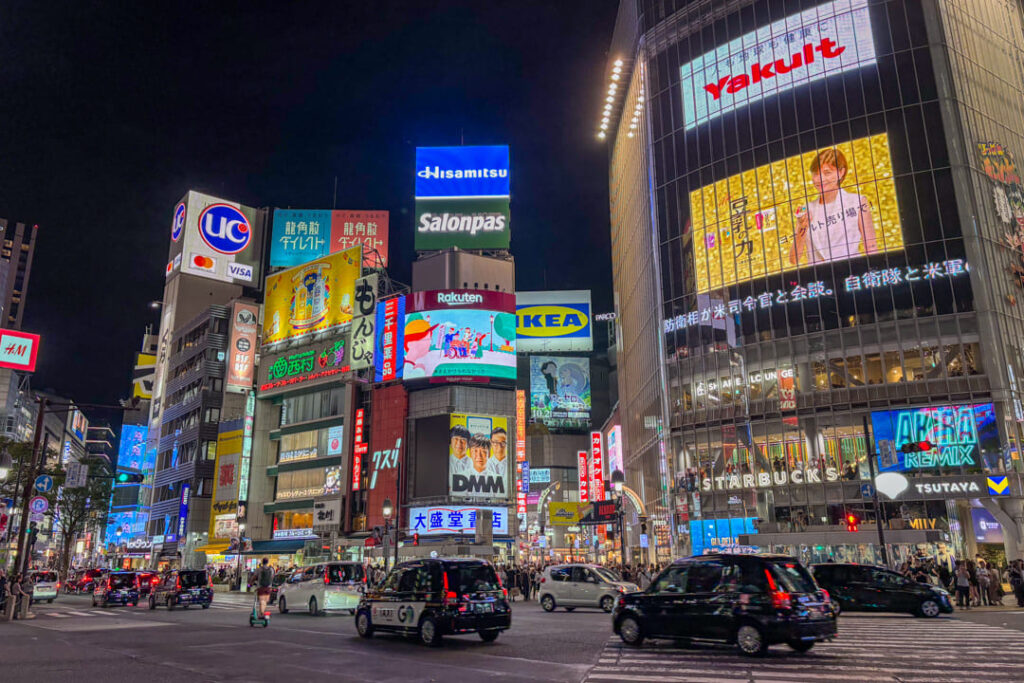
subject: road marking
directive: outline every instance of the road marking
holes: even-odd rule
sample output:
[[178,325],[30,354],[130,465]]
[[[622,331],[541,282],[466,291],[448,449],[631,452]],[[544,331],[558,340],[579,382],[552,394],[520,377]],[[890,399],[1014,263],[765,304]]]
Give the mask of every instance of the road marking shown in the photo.
[[105,616],[112,616],[110,617],[116,616],[112,613],[107,611],[97,610],[92,610],[91,613],[93,614]]

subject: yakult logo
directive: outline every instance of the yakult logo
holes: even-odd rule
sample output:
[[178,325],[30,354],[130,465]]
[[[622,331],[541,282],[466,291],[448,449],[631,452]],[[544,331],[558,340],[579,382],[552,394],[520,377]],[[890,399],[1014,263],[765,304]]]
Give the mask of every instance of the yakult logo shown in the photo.
[[227,204],[214,204],[207,207],[201,213],[198,220],[200,236],[209,247],[222,254],[236,254],[246,249],[251,240],[252,232],[248,219],[240,210]]
[[829,38],[822,38],[818,46],[810,43],[803,46],[802,50],[793,54],[789,60],[781,59],[763,64],[756,62],[752,65],[750,74],[743,73],[725,76],[716,83],[709,83],[704,86],[704,90],[710,94],[714,100],[718,100],[724,91],[731,94],[738,92],[747,88],[751,85],[803,67],[807,67],[815,61],[815,52],[820,53],[823,58],[828,59],[839,57],[845,50],[845,46],[839,45]]

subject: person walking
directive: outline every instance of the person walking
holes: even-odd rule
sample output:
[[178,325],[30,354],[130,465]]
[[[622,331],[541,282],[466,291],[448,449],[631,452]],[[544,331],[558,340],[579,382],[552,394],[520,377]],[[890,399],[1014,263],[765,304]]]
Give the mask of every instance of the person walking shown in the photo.
[[991,606],[990,593],[990,574],[984,559],[979,559],[976,571],[978,585],[979,599],[979,606]]
[[262,561],[262,565],[258,570],[255,578],[257,599],[259,604],[259,614],[263,615],[267,614],[267,604],[269,600],[274,577],[274,572],[273,568],[269,566],[269,559],[265,557]]
[[22,604],[23,592],[21,584],[21,574],[15,574],[8,585],[8,600],[12,614],[11,619],[15,620],[19,618]]
[[970,590],[971,588],[969,572],[965,561],[958,564],[954,574],[954,580],[956,589],[957,603],[958,607],[970,610]]
[[1016,599],[1018,607],[1024,607],[1024,567],[1021,560],[1014,560],[1008,572],[1008,577],[1010,585]]

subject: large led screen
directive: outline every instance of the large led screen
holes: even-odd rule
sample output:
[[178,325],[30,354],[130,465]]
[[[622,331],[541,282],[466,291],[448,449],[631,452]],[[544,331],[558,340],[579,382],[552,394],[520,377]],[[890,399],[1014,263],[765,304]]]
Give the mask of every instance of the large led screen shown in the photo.
[[130,469],[142,472],[151,472],[155,467],[155,460],[151,462],[147,459],[146,446],[148,431],[148,426],[132,425],[122,425],[117,464],[118,469]]
[[449,425],[449,491],[452,498],[473,498],[492,501],[506,500],[510,492],[508,446],[509,434],[507,417],[459,414],[451,414]]
[[693,191],[690,195],[693,230],[694,266],[698,293],[813,265],[898,250],[904,247],[887,133],[879,134],[804,153],[745,171]]
[[867,0],[835,0],[784,18],[728,42],[682,66],[680,72],[683,103],[684,128],[688,130],[734,110],[744,107],[767,97],[828,77],[875,63],[876,57]]
[[530,409],[533,422],[545,424],[551,432],[589,430],[591,413],[591,390],[589,357],[578,357],[530,356]]
[[353,317],[353,302],[355,281],[361,275],[362,247],[357,246],[275,274],[266,279],[263,343],[268,344],[295,338],[350,323]]
[[513,313],[478,309],[447,308],[406,314],[404,330],[404,380],[449,378],[453,379],[476,378],[516,379],[516,317]]
[[[984,466],[991,470],[997,466],[1000,455],[999,438],[993,403],[963,404],[872,412],[872,423],[880,471],[932,470],[938,468],[962,468],[976,470]],[[926,441],[933,448],[926,450],[913,450],[903,453],[904,446],[919,445]]]

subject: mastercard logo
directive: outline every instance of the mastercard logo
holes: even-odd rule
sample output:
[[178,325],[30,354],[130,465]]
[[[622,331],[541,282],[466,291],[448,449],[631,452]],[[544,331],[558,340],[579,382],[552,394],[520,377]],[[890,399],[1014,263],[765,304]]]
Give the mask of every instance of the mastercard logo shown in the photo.
[[192,268],[194,269],[210,271],[214,270],[216,263],[214,259],[208,256],[200,254],[192,254],[191,263]]

